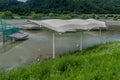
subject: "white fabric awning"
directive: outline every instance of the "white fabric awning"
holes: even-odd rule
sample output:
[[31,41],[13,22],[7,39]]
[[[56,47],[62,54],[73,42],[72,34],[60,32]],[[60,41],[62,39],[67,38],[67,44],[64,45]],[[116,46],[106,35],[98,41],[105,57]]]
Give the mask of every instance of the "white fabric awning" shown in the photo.
[[104,23],[106,22],[96,20],[94,19],[89,19],[85,20],[81,19],[72,19],[68,20],[56,19],[49,19],[47,20],[30,20],[30,22],[37,24],[41,26],[43,26],[47,28],[51,29],[58,32],[62,32],[75,31],[77,29],[86,30],[90,30],[96,28],[94,29],[102,27],[104,28],[107,28],[106,24]]
[[89,25],[93,27],[91,28],[101,28],[99,27],[103,28],[106,28],[107,27],[105,22],[96,20],[94,19],[87,19],[86,21],[91,24]]

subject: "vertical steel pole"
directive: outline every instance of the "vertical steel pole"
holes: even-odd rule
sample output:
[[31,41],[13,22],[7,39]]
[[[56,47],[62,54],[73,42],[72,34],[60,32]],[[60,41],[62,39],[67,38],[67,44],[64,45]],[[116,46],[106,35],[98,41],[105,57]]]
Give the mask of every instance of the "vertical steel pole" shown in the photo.
[[100,37],[99,42],[101,45],[101,38],[102,32],[100,26],[99,28],[100,32],[100,36],[98,37]]
[[3,41],[3,46],[5,46],[5,36],[4,31],[2,31],[2,35]]
[[80,51],[84,50],[83,49],[83,31],[81,31],[80,38]]
[[55,33],[53,33],[53,43],[52,41],[53,45],[53,60],[55,57]]

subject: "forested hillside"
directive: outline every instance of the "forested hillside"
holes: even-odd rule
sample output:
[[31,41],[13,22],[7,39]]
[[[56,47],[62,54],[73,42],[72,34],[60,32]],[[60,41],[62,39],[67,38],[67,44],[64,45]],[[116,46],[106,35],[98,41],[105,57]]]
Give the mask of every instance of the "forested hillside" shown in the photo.
[[120,13],[120,0],[28,0],[28,1],[24,3],[25,2],[20,2],[16,0],[0,0],[0,11],[4,11],[8,10],[13,12],[14,13],[20,14],[22,15],[29,14],[34,11],[34,12],[39,13],[55,13],[59,14],[64,13],[70,13],[70,12],[74,13],[78,13],[78,14],[82,13],[86,14],[95,13],[102,13],[106,14],[107,13],[116,14]]

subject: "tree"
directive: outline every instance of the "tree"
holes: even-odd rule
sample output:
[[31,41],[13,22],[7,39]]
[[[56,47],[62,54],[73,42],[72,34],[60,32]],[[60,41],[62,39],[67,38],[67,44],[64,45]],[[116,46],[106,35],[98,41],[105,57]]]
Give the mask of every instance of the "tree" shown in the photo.
[[51,13],[62,14],[68,14],[72,13],[81,14],[93,14],[91,13],[98,14],[120,14],[120,0],[27,0],[27,2],[23,3],[25,2],[20,2],[17,0],[0,0],[0,10],[1,12],[6,11],[10,11],[14,13],[16,13],[20,15],[27,15],[31,13],[31,11],[34,11],[36,13],[42,13],[47,14]]
[[15,18],[13,16],[13,13],[9,11],[6,11],[2,13],[2,18],[9,19]]

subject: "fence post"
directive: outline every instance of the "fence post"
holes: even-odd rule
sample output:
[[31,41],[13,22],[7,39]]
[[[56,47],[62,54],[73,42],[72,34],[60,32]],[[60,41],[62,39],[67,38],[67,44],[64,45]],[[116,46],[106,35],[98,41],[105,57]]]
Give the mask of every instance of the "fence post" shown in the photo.
[[80,36],[80,51],[84,50],[83,49],[83,31],[81,29]]
[[101,45],[101,41],[102,33],[101,28],[99,27],[100,33],[99,35],[100,39],[99,37],[99,42]]
[[53,33],[52,37],[53,37],[52,41],[53,40],[52,44],[53,42],[53,60],[55,57],[55,33]]

